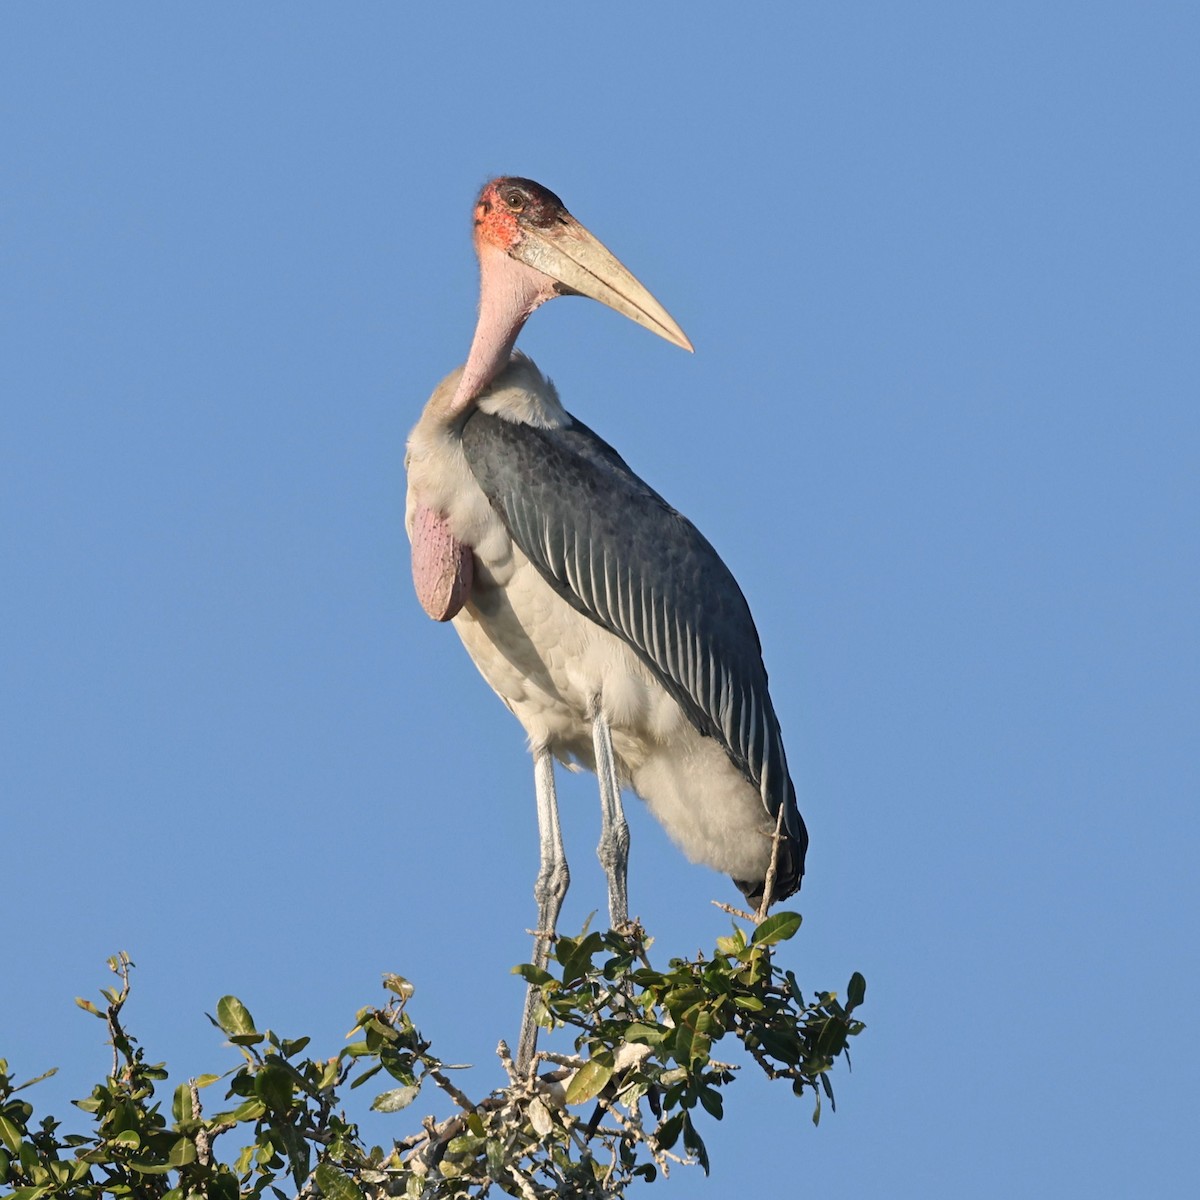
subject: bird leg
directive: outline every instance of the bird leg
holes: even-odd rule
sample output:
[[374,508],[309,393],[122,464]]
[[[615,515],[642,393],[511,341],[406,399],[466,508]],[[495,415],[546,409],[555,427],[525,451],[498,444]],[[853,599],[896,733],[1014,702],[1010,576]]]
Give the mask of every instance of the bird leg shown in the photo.
[[[539,909],[534,948],[534,965],[543,970],[547,966],[550,946],[563,900],[569,887],[569,872],[560,828],[552,758],[545,746],[534,749],[535,785],[541,863],[533,891]],[[537,1028],[535,1013],[539,1001],[538,990],[531,984],[527,993],[518,1045],[516,1065],[520,1075],[528,1074],[536,1048]]]
[[610,923],[612,929],[620,931],[628,926],[627,875],[629,832],[622,806],[610,730],[597,704],[591,720],[596,769],[600,790],[602,814],[601,838],[597,852],[608,879]]

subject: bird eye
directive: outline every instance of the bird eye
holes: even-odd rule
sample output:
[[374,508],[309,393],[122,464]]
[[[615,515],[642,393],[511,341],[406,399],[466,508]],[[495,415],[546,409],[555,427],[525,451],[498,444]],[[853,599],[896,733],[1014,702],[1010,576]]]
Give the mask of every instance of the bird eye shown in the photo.
[[523,196],[520,192],[512,191],[506,195],[505,200],[509,207],[514,211],[521,211],[524,207],[525,201]]

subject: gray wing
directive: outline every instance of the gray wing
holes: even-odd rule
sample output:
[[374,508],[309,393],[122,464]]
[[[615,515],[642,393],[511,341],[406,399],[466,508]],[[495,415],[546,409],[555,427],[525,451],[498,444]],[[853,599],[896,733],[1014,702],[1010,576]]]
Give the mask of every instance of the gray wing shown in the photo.
[[775,817],[783,804],[787,831],[798,841],[800,871],[807,838],[788,771],[779,725],[769,695],[759,638],[746,600],[731,573],[701,533],[628,468],[617,452],[578,420],[557,429],[543,429],[476,411],[463,426],[462,445],[474,476],[515,541],[545,579],[575,609],[623,640],[635,651],[700,732],[717,739],[735,765],[758,789],[768,812]]

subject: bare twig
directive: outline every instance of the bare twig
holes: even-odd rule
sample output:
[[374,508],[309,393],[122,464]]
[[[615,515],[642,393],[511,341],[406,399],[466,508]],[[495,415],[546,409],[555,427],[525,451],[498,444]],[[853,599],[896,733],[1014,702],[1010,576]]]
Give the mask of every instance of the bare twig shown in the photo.
[[[105,1018],[113,1051],[112,1078],[117,1079],[120,1068],[120,1054],[125,1052],[122,1046],[129,1047],[129,1041],[120,1024],[119,1014],[129,996],[131,960],[125,951],[120,951],[118,955],[109,959],[110,969],[121,978],[122,987],[115,997],[110,999],[105,1012]],[[106,998],[110,995],[108,989],[104,989]]]
[[695,1160],[678,1156],[662,1147],[655,1136],[647,1133],[641,1125],[640,1119],[633,1120],[620,1112],[618,1108],[606,1100],[599,1099],[600,1103],[621,1128],[622,1137],[637,1143],[642,1143],[647,1147],[664,1177],[669,1176],[669,1161],[681,1165],[687,1165]]
[[428,1069],[427,1074],[436,1084],[452,1098],[457,1105],[465,1111],[471,1111],[477,1106],[440,1071],[435,1069]]
[[532,1181],[514,1167],[509,1166],[509,1172],[521,1195],[527,1200],[538,1200],[537,1193],[533,1185]]
[[[211,1137],[209,1131],[201,1125],[196,1134],[195,1142],[197,1150],[197,1159],[201,1165],[211,1165]],[[192,1115],[194,1119],[199,1119],[202,1114],[202,1109],[198,1085],[193,1077],[188,1082],[192,1108]]]
[[549,1051],[538,1051],[535,1056],[535,1062],[549,1062],[556,1065],[577,1070],[583,1066],[587,1060],[577,1055],[566,1055]]
[[763,897],[758,910],[754,919],[756,924],[760,924],[766,917],[770,906],[774,898],[774,889],[778,866],[779,852],[782,840],[785,811],[785,806],[781,803],[779,808],[775,830],[773,835],[771,857],[766,877],[764,882]]
[[515,1084],[519,1076],[507,1040],[501,1039],[498,1043],[496,1052],[507,1075],[511,1084]]

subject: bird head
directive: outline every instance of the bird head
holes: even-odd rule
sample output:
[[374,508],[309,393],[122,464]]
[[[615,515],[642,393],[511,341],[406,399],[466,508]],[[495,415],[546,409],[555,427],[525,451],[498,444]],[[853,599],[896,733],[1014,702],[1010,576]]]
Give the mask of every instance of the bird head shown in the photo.
[[475,207],[475,245],[486,281],[494,273],[500,286],[526,314],[553,296],[577,294],[593,298],[676,345],[691,352],[693,345],[670,315],[606,247],[568,212],[560,198],[541,184],[519,177],[500,177],[484,185]]

